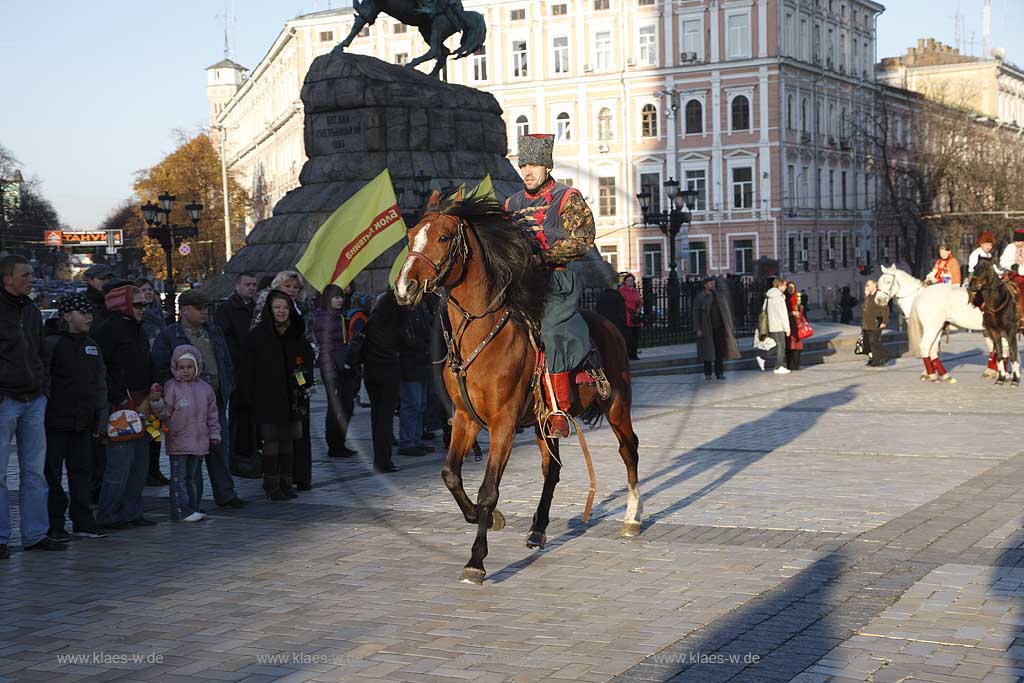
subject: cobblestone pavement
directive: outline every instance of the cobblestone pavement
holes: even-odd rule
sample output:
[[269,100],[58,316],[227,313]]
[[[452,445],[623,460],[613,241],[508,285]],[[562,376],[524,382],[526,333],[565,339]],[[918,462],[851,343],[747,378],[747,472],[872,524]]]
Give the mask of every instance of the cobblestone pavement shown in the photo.
[[[520,434],[499,495],[509,528],[491,534],[487,582],[481,587],[457,583],[475,529],[465,524],[439,478],[440,455],[396,459],[404,468],[390,477],[368,473],[367,458],[330,462],[316,440],[315,488],[289,504],[266,502],[256,481],[240,479],[240,493],[254,502],[243,511],[211,509],[211,521],[193,526],[165,523],[99,540],[75,540],[66,554],[16,552],[0,566],[0,681],[466,681],[864,681],[1015,681],[1024,675],[1024,577],[1021,521],[1024,487],[1021,392],[982,381],[978,336],[956,335],[947,355],[960,383],[940,386],[918,381],[919,361],[905,358],[886,370],[870,370],[853,361],[816,366],[786,377],[744,371],[709,385],[693,375],[637,379],[634,417],[641,444],[641,477],[647,523],[637,539],[617,537],[625,504],[624,470],[607,427],[588,433],[598,475],[598,503],[589,527],[579,521],[587,487],[584,465],[572,439],[561,449],[566,467],[554,501],[547,549],[530,552],[523,543],[541,489],[538,459],[531,434]],[[368,414],[359,410],[349,443],[368,454]],[[166,490],[147,489],[149,514],[166,521]],[[474,492],[484,467],[467,459],[467,489]]]

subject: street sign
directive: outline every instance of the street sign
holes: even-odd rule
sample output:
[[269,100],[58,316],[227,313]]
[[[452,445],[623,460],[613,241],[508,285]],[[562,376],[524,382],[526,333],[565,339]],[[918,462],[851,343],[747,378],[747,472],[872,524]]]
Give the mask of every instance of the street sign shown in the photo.
[[104,244],[109,244],[109,233],[113,233],[114,246],[123,246],[123,231],[119,229],[107,231],[102,230],[84,231],[61,231],[61,238],[64,245],[85,245],[100,246]]
[[183,256],[188,256],[191,250],[188,243],[182,243],[178,249],[179,253]]
[[44,233],[44,241],[47,247],[62,247],[62,231],[58,230],[46,230]]

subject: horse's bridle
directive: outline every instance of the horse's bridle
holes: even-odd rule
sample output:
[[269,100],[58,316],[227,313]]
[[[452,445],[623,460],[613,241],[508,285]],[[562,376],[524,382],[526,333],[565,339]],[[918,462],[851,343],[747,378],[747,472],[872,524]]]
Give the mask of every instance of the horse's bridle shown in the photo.
[[[426,294],[434,292],[448,276],[453,268],[457,257],[462,256],[463,268],[459,280],[448,288],[457,286],[466,275],[466,269],[465,264],[471,254],[465,231],[464,220],[460,216],[457,220],[457,225],[452,242],[444,257],[437,264],[420,251],[410,250],[408,254],[410,258],[423,260],[433,271],[434,277],[423,282],[423,292]],[[440,213],[436,213],[428,215],[441,215]]]
[[881,293],[888,297],[888,300],[897,300],[897,295],[900,290],[901,286],[898,278],[894,275],[887,273],[885,273],[891,275],[892,283],[895,287],[894,289],[890,289],[887,291]]

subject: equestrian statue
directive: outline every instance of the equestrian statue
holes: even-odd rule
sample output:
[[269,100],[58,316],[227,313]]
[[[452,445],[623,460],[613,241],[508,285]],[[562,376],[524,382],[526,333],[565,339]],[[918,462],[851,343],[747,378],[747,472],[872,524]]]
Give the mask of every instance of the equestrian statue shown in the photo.
[[454,55],[458,60],[482,49],[486,36],[486,26],[482,13],[464,10],[461,0],[353,0],[353,9],[356,15],[355,21],[349,34],[338,46],[337,50],[344,51],[367,25],[373,25],[381,11],[407,25],[416,27],[429,46],[429,50],[424,54],[410,61],[406,67],[413,68],[432,59],[436,60],[431,76],[439,77],[445,66],[447,58],[452,54],[445,45],[445,40],[456,33],[462,32],[462,40]]

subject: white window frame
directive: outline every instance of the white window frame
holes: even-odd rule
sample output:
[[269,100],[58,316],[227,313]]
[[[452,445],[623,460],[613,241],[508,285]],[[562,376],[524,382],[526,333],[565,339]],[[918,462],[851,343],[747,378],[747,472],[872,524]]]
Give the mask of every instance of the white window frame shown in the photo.
[[[756,132],[754,112],[755,111],[754,90],[753,86],[746,88],[742,88],[730,89],[726,91],[727,99],[727,130],[729,133],[736,132],[747,132],[752,133]],[[748,110],[749,128],[738,131],[734,131],[732,109],[732,103],[736,96],[745,96],[748,101]]]
[[[680,109],[681,117],[680,133],[682,137],[696,136],[698,135],[703,136],[708,134],[708,123],[709,119],[706,98],[703,93],[685,93],[680,98]],[[686,105],[693,100],[697,100],[701,106],[701,115],[702,121],[701,132],[697,133],[688,133],[686,129]]]
[[711,193],[710,172],[710,164],[708,160],[688,160],[681,163],[679,176],[682,189],[688,189],[688,183],[687,172],[696,171],[704,171],[704,189],[705,195],[704,206],[702,209],[698,206],[694,208],[693,213],[708,213],[709,207],[713,205]]
[[[471,62],[472,82],[485,82],[489,79],[487,78],[488,62],[486,48],[482,54],[478,54],[474,53],[470,56]],[[484,78],[478,78],[477,75],[482,75]],[[482,64],[482,69],[480,68]]]
[[[726,203],[727,209],[729,214],[740,212],[752,212],[756,210],[758,198],[757,175],[757,167],[756,158],[752,157],[738,157],[727,160],[727,174],[726,178],[728,189],[728,198]],[[733,179],[733,171],[740,168],[749,168],[751,171],[751,206],[740,208],[734,206],[734,189],[735,183]]]
[[[626,207],[621,203],[618,193],[621,188],[621,180],[618,170],[614,167],[599,168],[595,173],[593,181],[594,193],[596,200],[597,210],[594,214],[594,218],[598,221],[613,221],[620,220],[623,215],[623,211]],[[612,178],[614,182],[614,191],[612,197],[614,211],[607,215],[601,215],[600,196],[600,178]]]
[[649,243],[658,243],[661,247],[661,273],[660,277],[666,278],[670,269],[668,261],[669,257],[667,237],[663,236],[651,236],[649,237],[639,237],[637,253],[640,257],[639,270],[643,277],[647,277],[645,269],[646,263],[646,255],[644,249],[644,244]]
[[[518,140],[521,136],[529,134],[529,129],[531,125],[530,119],[531,117],[529,112],[525,111],[520,111],[515,113],[515,117],[513,120],[513,125],[515,133],[515,139]],[[520,128],[524,124],[518,120],[521,118],[525,118],[526,131],[522,132]]]
[[[637,118],[637,123],[638,127],[637,136],[643,140],[656,140],[661,138],[663,132],[660,117],[661,114],[658,102],[652,99],[646,99],[638,101],[640,109]],[[643,133],[643,124],[644,114],[643,109],[648,105],[654,106],[655,122],[655,135],[646,137]]]
[[[658,31],[656,22],[646,22],[639,25],[637,30],[638,64],[642,66],[656,66],[658,62],[659,50]],[[650,29],[650,40],[645,41],[645,31]],[[646,58],[645,51],[647,52]]]
[[[726,10],[724,14],[725,39],[726,47],[725,56],[727,60],[749,59],[752,55],[752,32],[751,9],[744,9]],[[732,33],[730,22],[734,17],[741,17],[745,17],[746,23],[746,44],[737,47],[746,49],[737,49]]]
[[598,238],[594,243],[602,260],[605,260],[605,255],[602,251],[603,247],[615,247],[616,263],[614,267],[617,272],[621,272],[628,269],[623,268],[622,258],[625,252],[624,251],[621,239]]
[[[531,70],[530,63],[530,59],[529,40],[525,37],[517,37],[511,37],[510,42],[512,47],[510,64],[511,68],[510,78],[514,80],[525,80],[529,78],[529,74]],[[521,64],[524,68],[522,74],[516,74],[519,67],[519,54],[523,55],[523,59]],[[523,43],[524,49],[520,52],[516,50],[514,46],[519,42]]]
[[[556,105],[555,112],[554,128],[556,132],[556,143],[572,142],[573,138],[572,133],[572,127],[573,113],[566,108],[561,108]],[[558,116],[565,113],[568,117],[565,134],[559,128],[560,124]]]
[[[700,241],[705,243],[706,261],[707,273],[703,274],[709,274],[714,270],[718,269],[714,264],[713,254],[714,248],[714,242],[710,233],[700,233],[702,234],[689,233],[687,237],[688,242]],[[689,264],[687,261],[687,269]]]
[[[569,36],[565,34],[552,36],[551,50],[552,48],[552,70],[555,75],[565,75],[570,73],[571,69]],[[559,71],[560,59],[560,53],[564,60],[563,69]],[[557,46],[554,41],[565,40],[565,46]]]
[[[637,189],[642,192],[643,188],[641,181],[642,175],[655,174],[658,176],[658,180],[656,190],[658,193],[658,210],[665,209],[664,205],[667,200],[664,194],[664,172],[661,165],[649,164],[643,164],[636,167],[634,182]],[[643,221],[643,217],[640,213],[640,209],[637,205],[637,214],[641,225]]]
[[759,234],[755,232],[741,232],[737,233],[726,233],[726,239],[727,251],[725,270],[735,270],[734,263],[734,255],[735,249],[734,244],[737,239],[752,239],[752,244],[751,267],[748,274],[753,274],[755,265],[759,254]]
[[[614,53],[614,31],[609,27],[595,27],[593,34],[593,59],[592,64],[595,70],[602,71],[614,70],[615,66]],[[598,36],[604,34],[608,35],[607,52],[603,53],[598,47]],[[604,54],[606,58],[602,64],[601,55]]]
[[[698,55],[698,60],[703,61],[705,52],[704,49],[704,24],[703,13],[699,14],[682,14],[679,18],[679,31],[681,50],[684,52],[694,52]],[[692,49],[687,49],[686,42],[685,23],[694,21],[698,22],[698,30],[696,36],[696,43]]]

